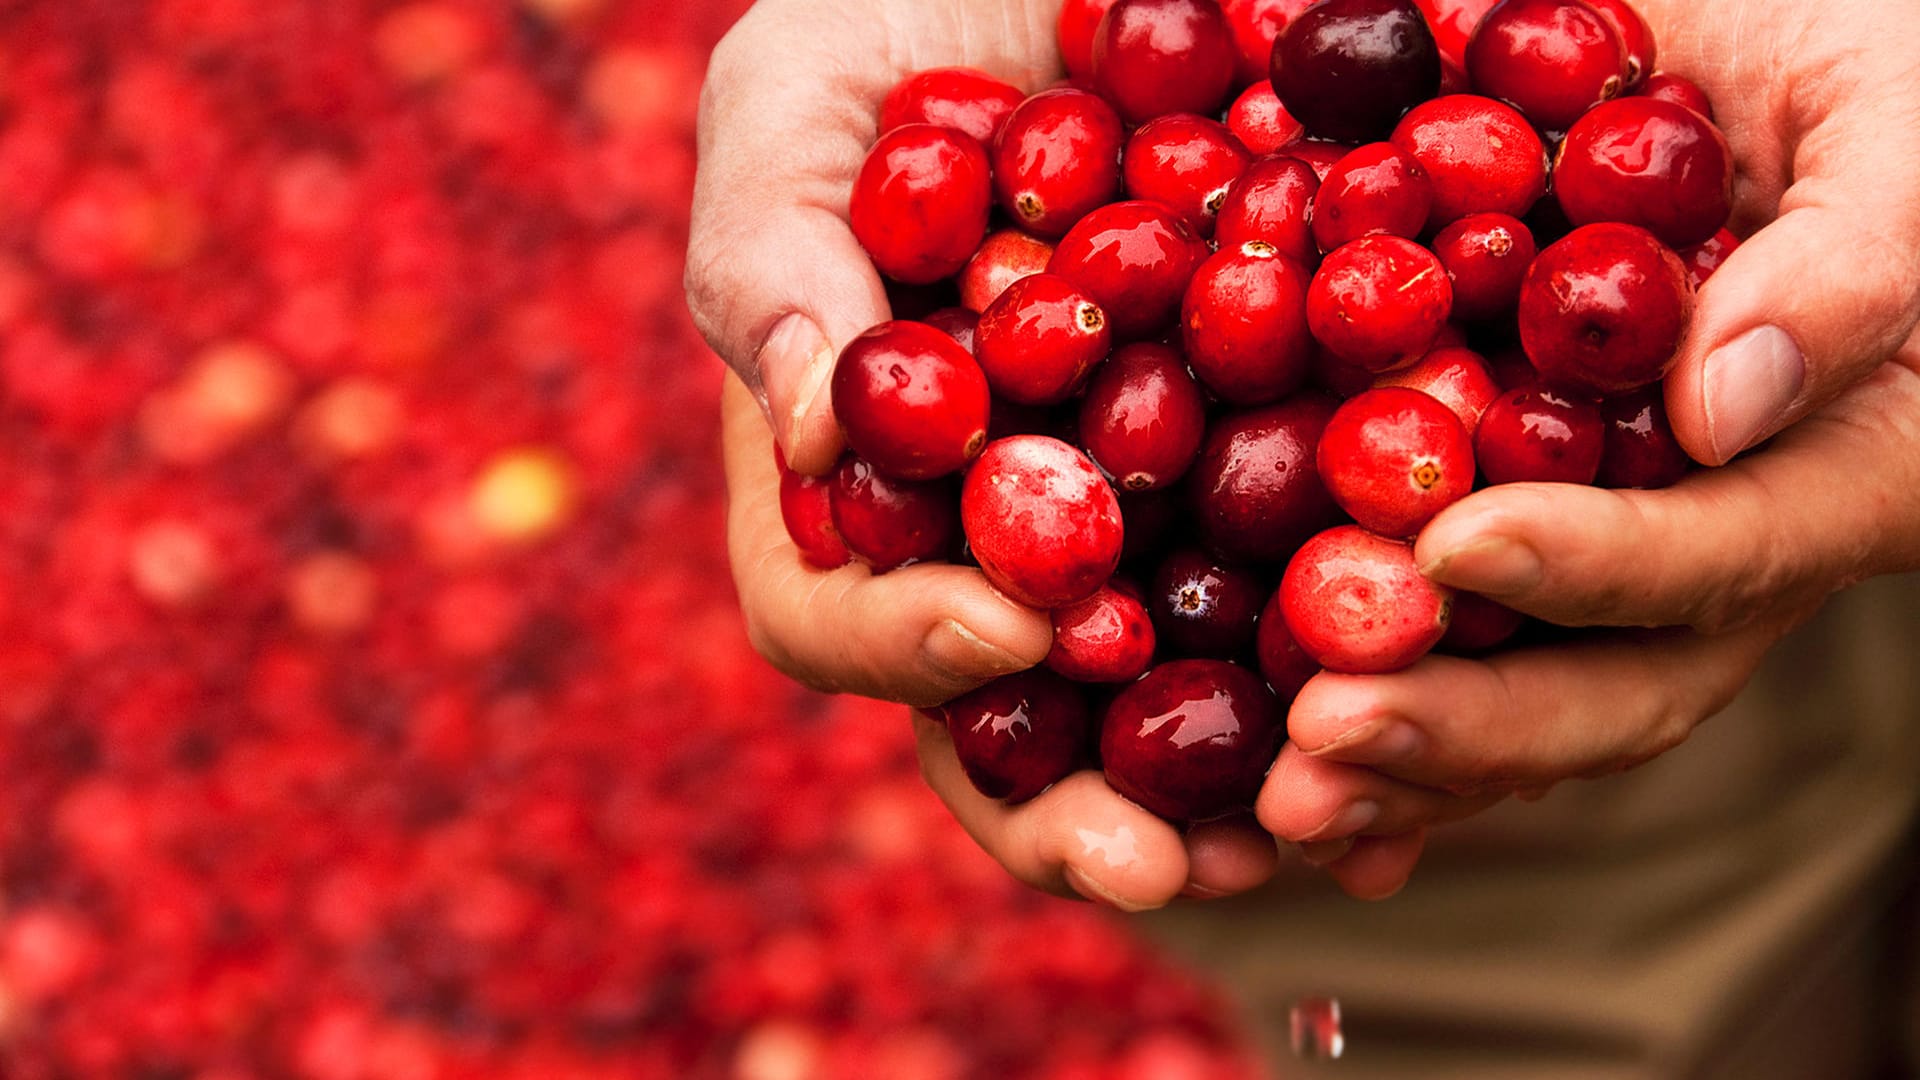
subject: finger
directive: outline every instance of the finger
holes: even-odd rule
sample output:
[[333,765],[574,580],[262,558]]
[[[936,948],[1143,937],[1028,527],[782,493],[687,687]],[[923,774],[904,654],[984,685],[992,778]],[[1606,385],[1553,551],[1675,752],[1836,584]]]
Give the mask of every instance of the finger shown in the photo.
[[1033,887],[1062,896],[1078,896],[1128,912],[1162,907],[1173,899],[1187,882],[1190,869],[1186,849],[1175,828],[1113,792],[1096,771],[1085,771],[1069,776],[1028,802],[1010,806],[980,794],[965,777],[944,723],[927,713],[915,711],[914,720],[920,764],[926,780],[977,844],[1016,878]]
[[1329,863],[1325,868],[1343,890],[1356,899],[1378,901],[1389,899],[1404,888],[1424,849],[1427,831],[1423,828],[1395,836],[1363,837],[1355,841],[1347,854]]
[[778,475],[773,464],[771,439],[743,385],[730,375],[723,392],[727,476],[730,495],[728,538],[731,563],[750,637],[756,649],[783,672],[815,688],[928,706],[941,703],[995,677],[1030,667],[1043,660],[1052,642],[1048,614],[1017,605],[992,588],[975,568],[927,563],[877,575],[855,564],[826,573],[806,563],[787,534],[778,508]]
[[1284,747],[1257,800],[1258,821],[1276,837],[1304,845],[1322,845],[1363,836],[1398,835],[1422,826],[1457,820],[1478,812],[1500,801],[1505,793],[1496,792],[1468,798],[1398,780],[1373,769],[1309,755],[1291,743]]
[[1245,815],[1191,826],[1184,837],[1189,863],[1189,879],[1181,895],[1199,899],[1214,899],[1249,891],[1262,885],[1274,875],[1278,867],[1278,848],[1273,837],[1261,828],[1252,817]]

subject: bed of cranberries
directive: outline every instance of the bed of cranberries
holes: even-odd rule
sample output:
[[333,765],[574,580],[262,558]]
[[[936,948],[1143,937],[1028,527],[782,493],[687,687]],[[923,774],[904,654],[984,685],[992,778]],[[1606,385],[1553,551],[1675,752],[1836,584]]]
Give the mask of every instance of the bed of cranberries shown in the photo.
[[[947,710],[961,760],[989,795],[1018,801],[1079,768],[1101,768],[1115,790],[1177,824],[1245,811],[1285,732],[1273,719],[1317,670],[1376,675],[1404,669],[1434,649],[1475,655],[1542,632],[1488,597],[1456,596],[1422,576],[1411,546],[1426,523],[1477,488],[1512,481],[1665,487],[1689,471],[1659,397],[1704,281],[1732,250],[1733,157],[1697,85],[1655,69],[1653,32],[1625,0],[1325,0],[1315,3],[1190,0],[1077,0],[1062,8],[1058,36],[1068,82],[1018,88],[974,72],[969,117],[1026,97],[974,153],[959,127],[944,128],[948,180],[916,173],[912,192],[882,199],[893,144],[944,130],[882,122],[853,198],[854,224],[884,222],[889,238],[925,231],[931,251],[869,250],[894,288],[896,318],[962,329],[978,314],[973,370],[951,376],[950,416],[896,407],[878,390],[842,412],[854,466],[914,489],[895,514],[862,517],[863,535],[822,536],[817,509],[792,529],[819,568],[896,569],[902,536],[977,567],[1010,599],[1051,610],[1060,640],[1035,691],[988,688]],[[877,422],[925,439],[986,426],[989,441],[938,472],[867,441]],[[980,726],[981,703],[1019,700],[1019,721]],[[931,285],[918,268],[934,257],[964,271]],[[843,372],[872,367],[858,342],[841,359]],[[986,208],[978,161],[989,160],[997,205]],[[955,226],[975,240],[972,259],[950,245]],[[921,93],[914,75],[888,101]],[[903,351],[891,371],[916,371]]]

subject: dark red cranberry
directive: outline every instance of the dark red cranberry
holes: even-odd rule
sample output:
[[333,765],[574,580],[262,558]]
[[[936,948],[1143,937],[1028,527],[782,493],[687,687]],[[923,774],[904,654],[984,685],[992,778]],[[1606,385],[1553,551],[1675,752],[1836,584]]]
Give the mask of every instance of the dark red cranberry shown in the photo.
[[1603,448],[1595,483],[1606,488],[1660,489],[1676,484],[1691,468],[1690,458],[1680,446],[1668,420],[1661,387],[1653,386],[1622,396],[1601,401],[1600,415],[1603,426]]
[[1263,77],[1240,94],[1229,108],[1227,122],[1229,129],[1252,154],[1269,155],[1303,135],[1305,126],[1287,112],[1272,89],[1271,82]]
[[834,569],[851,562],[852,556],[833,524],[831,512],[832,477],[807,477],[788,468],[777,445],[774,454],[780,481],[780,509],[786,530],[805,560],[819,569]]
[[1065,0],[1059,14],[1056,27],[1056,36],[1064,67],[1073,79],[1090,82],[1093,76],[1093,54],[1095,37],[1108,9],[1113,6],[1115,0]]
[[1141,491],[1168,486],[1183,476],[1196,455],[1207,424],[1204,397],[1177,350],[1159,344],[1137,343],[1120,347],[1093,375],[1079,409],[1079,437],[1090,456],[1122,491]]
[[1213,660],[1181,660],[1159,665],[1121,692],[1107,707],[1101,728],[1100,756],[1108,784],[1121,795],[1165,819],[1176,822],[1203,821],[1250,808],[1284,738],[1284,716],[1277,699],[1259,678],[1237,665]]
[[835,473],[830,504],[832,523],[854,558],[880,572],[923,561],[943,559],[954,549],[958,522],[953,482],[946,478],[930,481],[906,481],[885,477],[868,462],[850,455]]
[[[1499,0],[1416,0],[1434,35],[1444,66],[1453,66],[1464,76],[1466,48],[1473,32],[1484,16]],[[1452,92],[1443,85],[1442,94]]]
[[1625,78],[1622,93],[1631,93],[1644,84],[1653,72],[1656,59],[1656,41],[1652,30],[1642,15],[1626,0],[1582,0],[1610,24],[1620,41],[1626,60]]
[[923,123],[959,130],[990,147],[1007,117],[1027,96],[1020,90],[977,69],[965,67],[944,67],[918,71],[895,86],[882,103],[879,127],[883,133],[908,124]]
[[1515,344],[1487,355],[1487,365],[1499,390],[1504,392],[1531,386],[1541,378],[1522,348]]
[[1309,266],[1316,261],[1318,253],[1312,235],[1311,210],[1321,183],[1310,165],[1292,156],[1273,156],[1254,161],[1229,190],[1216,218],[1215,240],[1221,250],[1235,250],[1249,242],[1262,242],[1271,246],[1281,255]]
[[1390,140],[1420,162],[1428,177],[1433,199],[1429,228],[1436,229],[1467,215],[1489,211],[1523,218],[1547,190],[1548,166],[1544,144],[1523,115],[1499,101],[1472,95],[1454,95],[1419,104],[1395,127]]
[[1434,96],[1440,86],[1441,68],[1437,46],[1423,16],[1410,0],[1324,0],[1292,20],[1279,32],[1272,55],[1271,80],[1282,103],[1317,137],[1362,143],[1382,138],[1409,108]]
[[832,404],[850,447],[888,475],[904,479],[927,479],[955,472],[978,454],[985,444],[990,401],[986,378],[971,354],[950,337],[925,323],[894,321],[875,326],[850,342],[840,355],[831,380]]
[[1504,0],[1489,11],[1474,32],[1467,49],[1467,70],[1476,93],[1510,102],[1542,130],[1566,131],[1586,110],[1623,92],[1628,66],[1620,38],[1607,20],[1581,0]]
[[1239,60],[1236,75],[1236,83],[1242,85],[1257,83],[1268,79],[1274,42],[1281,29],[1292,19],[1297,17],[1313,4],[1315,0],[1222,0],[1221,6],[1234,39]]
[[1132,681],[1150,667],[1157,643],[1155,628],[1141,599],[1126,590],[1107,585],[1085,600],[1052,611],[1053,644],[1044,662],[1046,666],[1064,677],[1080,682],[1113,683]]
[[1107,205],[1088,214],[1059,243],[1047,269],[1068,279],[1094,298],[1107,313],[1117,340],[1136,340],[1164,330],[1177,315],[1188,283],[1207,252],[1206,246],[1174,212],[1156,202],[1132,201]]
[[947,307],[930,313],[922,320],[928,325],[952,338],[956,343],[971,353],[974,349],[979,316],[976,312],[963,307]]
[[1388,538],[1411,538],[1437,514],[1472,491],[1475,474],[1472,441],[1465,426],[1447,405],[1422,392],[1398,386],[1371,389],[1343,403],[1329,422],[1317,448],[1317,470],[1335,502],[1361,526]]
[[1596,404],[1538,384],[1509,392],[1487,406],[1475,435],[1475,452],[1481,473],[1490,484],[1537,481],[1591,484],[1597,475],[1603,448],[1603,426]]
[[1235,562],[1273,562],[1284,558],[1308,537],[1338,519],[1338,511],[1318,474],[1314,451],[1336,406],[1330,398],[1302,393],[1280,403],[1220,417],[1210,429],[1186,483],[1202,541],[1211,551]]
[[1023,102],[1006,121],[993,152],[993,184],[999,203],[1017,224],[1033,234],[1050,239],[1060,237],[1087,213],[1119,196],[1121,184],[1119,158],[1126,137],[1114,108],[1096,95],[1071,88],[1042,91]]
[[1251,570],[1222,564],[1198,549],[1184,549],[1171,552],[1158,566],[1147,593],[1147,609],[1153,621],[1161,648],[1170,655],[1230,660],[1250,655],[1257,620],[1268,593],[1269,584]]
[[1196,272],[1186,292],[1182,309],[1182,339],[1189,364],[1200,381],[1220,399],[1234,404],[1251,405],[1275,401],[1299,388],[1305,382],[1312,345],[1306,315],[1309,274],[1300,264],[1277,254],[1271,246],[1257,241],[1213,254]]
[[1124,118],[1135,125],[1171,113],[1217,114],[1232,88],[1237,54],[1232,34],[1218,4],[1210,0],[1119,0],[1106,12],[1093,42],[1094,79]]
[[1322,670],[1321,665],[1302,649],[1286,625],[1280,591],[1275,589],[1259,617],[1255,643],[1259,670],[1271,688],[1283,703],[1290,703],[1311,679]]
[[980,794],[1014,803],[1029,800],[1077,769],[1089,758],[1092,740],[1091,717],[1081,690],[1054,672],[1035,669],[1004,676],[949,702],[941,708],[962,769]]
[[1467,215],[1444,227],[1434,239],[1431,246],[1447,273],[1453,289],[1453,318],[1469,321],[1487,321],[1513,314],[1517,304],[1522,282],[1537,252],[1531,231],[1520,220],[1505,214],[1489,212]]
[[1090,596],[1109,579],[1120,558],[1123,537],[1122,518],[1112,489],[1086,455],[1068,443],[1043,436],[1018,436],[991,443],[965,477],[960,503],[961,519],[970,551],[991,583],[1018,602],[1042,609],[1062,607]]
[[1691,109],[1711,122],[1715,119],[1710,100],[1705,92],[1696,84],[1682,76],[1663,72],[1652,75],[1640,89],[1641,96],[1651,99],[1668,101]]
[[1047,272],[1024,277],[1010,285],[980,317],[975,347],[979,365],[995,395],[1021,404],[1046,405],[1061,403],[1077,393],[1091,371],[1111,350],[1111,333],[1102,308],[1065,278]]
[[1723,228],[1712,237],[1702,243],[1688,247],[1676,252],[1685,267],[1690,284],[1697,290],[1715,273],[1741,242],[1730,230]]
[[[1412,366],[1378,376],[1373,385],[1377,387],[1398,386],[1420,391],[1436,399],[1452,411],[1470,436],[1474,433],[1484,410],[1502,390],[1485,359],[1468,348],[1457,346],[1437,347]],[[1522,353],[1518,360],[1530,379],[1534,376]]]
[[1423,169],[1415,159],[1389,142],[1380,142],[1358,147],[1336,163],[1323,180],[1315,201],[1312,216],[1312,228],[1319,250],[1325,253],[1362,236],[1377,234],[1416,238],[1426,226],[1432,203],[1432,191]]
[[1347,143],[1333,142],[1311,138],[1302,138],[1284,145],[1274,153],[1295,158],[1309,165],[1314,172],[1317,181],[1323,181],[1333,166],[1355,147]]
[[1129,198],[1160,202],[1176,210],[1202,237],[1213,235],[1215,218],[1231,184],[1244,172],[1252,156],[1222,123],[1190,114],[1170,114],[1148,122],[1136,130],[1126,146],[1123,161],[1123,178]]
[[1349,674],[1378,674],[1402,670],[1429,652],[1441,640],[1449,622],[1452,591],[1433,583],[1418,572],[1411,543],[1376,536],[1356,525],[1332,528],[1310,539],[1289,561],[1280,586],[1281,607],[1288,628],[1301,648],[1328,670]]
[[851,230],[883,274],[907,284],[927,284],[959,272],[983,239],[992,202],[989,159],[979,141],[952,129],[914,123],[883,134],[868,155],[854,183],[850,201]]
[[1329,254],[1315,274],[1307,292],[1307,319],[1314,338],[1342,359],[1377,373],[1411,364],[1427,351],[1451,313],[1452,291],[1445,270],[1431,251],[1401,237],[1374,235],[1354,240]]
[[1523,283],[1518,318],[1522,345],[1534,366],[1547,382],[1600,395],[1617,393],[1655,382],[1665,376],[1692,315],[1693,293],[1679,258],[1644,229],[1632,225],[1607,223],[1581,227],[1540,253]]
[[1053,245],[1017,229],[1002,229],[987,236],[960,274],[958,285],[962,305],[976,312],[983,312],[1007,287],[1020,278],[1046,270],[1054,249]]
[[1524,615],[1495,601],[1471,592],[1455,592],[1448,627],[1437,647],[1440,651],[1475,656],[1488,651],[1510,640],[1525,622]]
[[1730,148],[1720,131],[1701,115],[1681,105],[1645,97],[1630,97],[1604,103],[1580,118],[1567,133],[1556,158],[1553,181],[1557,200],[1571,223],[1620,222],[1643,226],[1671,248],[1704,242],[1725,225],[1732,207],[1733,163]]

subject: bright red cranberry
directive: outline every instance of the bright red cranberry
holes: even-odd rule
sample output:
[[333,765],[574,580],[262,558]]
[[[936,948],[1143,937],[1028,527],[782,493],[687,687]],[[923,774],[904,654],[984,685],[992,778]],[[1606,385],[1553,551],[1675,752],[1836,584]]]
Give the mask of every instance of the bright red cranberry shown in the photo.
[[1320,251],[1327,252],[1361,236],[1381,234],[1410,238],[1417,237],[1426,226],[1432,203],[1432,189],[1423,169],[1415,159],[1389,142],[1378,142],[1359,147],[1338,161],[1324,178],[1313,206],[1312,229]]
[[780,510],[789,536],[809,564],[821,569],[833,569],[851,562],[852,556],[833,524],[831,513],[832,478],[811,477],[789,470],[777,445],[774,454],[780,478]]
[[1048,239],[1060,237],[1090,211],[1118,197],[1120,189],[1119,155],[1126,139],[1119,117],[1101,97],[1080,90],[1064,88],[1040,92],[1024,101],[1007,120],[993,151],[993,184],[1000,204],[1023,229]]
[[1129,198],[1156,201],[1175,209],[1202,237],[1213,235],[1215,218],[1230,186],[1245,170],[1252,156],[1222,123],[1190,114],[1170,114],[1148,122],[1136,130],[1128,142],[1123,159],[1124,182]]
[[1076,394],[1095,365],[1106,358],[1111,346],[1111,332],[1102,308],[1063,276],[1041,272],[1013,282],[981,316],[976,337],[976,354],[994,395],[1022,404],[1045,405],[1061,403]]
[[953,483],[946,478],[930,481],[906,481],[885,477],[868,462],[850,455],[834,475],[830,506],[833,525],[854,558],[880,572],[923,561],[945,559],[953,549],[958,521]]
[[1080,441],[1092,458],[1122,491],[1144,491],[1168,486],[1183,476],[1197,454],[1206,426],[1205,399],[1176,349],[1157,344],[1137,343],[1120,347],[1095,373],[1080,406],[1078,430]]
[[1471,213],[1494,212],[1523,218],[1547,190],[1548,166],[1545,149],[1538,134],[1520,113],[1498,101],[1472,95],[1454,95],[1419,104],[1395,127],[1390,140],[1417,160],[1427,172],[1433,199],[1429,227],[1436,229]]
[[1229,129],[1251,153],[1258,155],[1270,154],[1304,135],[1304,125],[1287,113],[1271,86],[1271,82],[1263,77],[1240,94],[1229,108],[1227,122]]
[[1683,76],[1662,72],[1652,75],[1640,89],[1640,95],[1650,99],[1665,100],[1691,109],[1711,122],[1715,119],[1709,97],[1698,85]]
[[1335,164],[1356,147],[1347,143],[1334,142],[1313,138],[1301,138],[1282,146],[1275,154],[1292,157],[1309,165],[1315,174],[1316,180],[1322,182]]
[[1600,395],[1620,392],[1655,382],[1665,376],[1692,315],[1693,294],[1680,259],[1643,228],[1610,223],[1583,226],[1541,252],[1523,283],[1518,318],[1522,345],[1534,366],[1547,382]]
[[1088,758],[1092,740],[1091,717],[1081,690],[1054,672],[1035,669],[1004,676],[947,703],[941,708],[960,764],[975,788],[985,796],[1013,803],[1029,800],[1077,769]]
[[1189,364],[1200,381],[1220,399],[1234,404],[1253,405],[1278,400],[1303,385],[1313,344],[1307,328],[1308,272],[1299,264],[1278,254],[1271,246],[1257,241],[1214,254],[1196,272],[1186,292],[1182,309],[1182,339]]
[[1068,443],[1043,436],[1018,436],[991,443],[965,477],[960,504],[962,524],[972,554],[992,584],[1020,603],[1043,609],[1062,607],[1092,595],[1110,578],[1122,552],[1122,518],[1113,490],[1090,460]]
[[1260,615],[1256,636],[1256,650],[1259,669],[1269,686],[1284,703],[1290,703],[1310,679],[1322,670],[1320,664],[1302,649],[1286,625],[1280,591],[1275,589]]
[[1656,41],[1652,30],[1642,15],[1626,0],[1582,0],[1609,23],[1620,40],[1626,62],[1625,77],[1622,93],[1631,93],[1643,85],[1653,73],[1656,56]]
[[1324,0],[1291,21],[1279,32],[1272,55],[1271,80],[1282,103],[1317,137],[1362,143],[1382,138],[1409,108],[1436,95],[1442,73],[1438,49],[1425,19],[1410,0]]
[[1690,284],[1697,290],[1715,273],[1740,243],[1738,237],[1729,230],[1724,228],[1702,243],[1676,251],[1686,269]]
[[1332,497],[1358,524],[1384,537],[1411,538],[1442,510],[1472,492],[1475,473],[1472,441],[1465,426],[1448,406],[1422,392],[1399,386],[1371,389],[1343,403],[1330,420],[1317,449],[1317,470]]
[[1108,784],[1120,794],[1161,817],[1174,822],[1203,821],[1250,808],[1284,738],[1284,716],[1277,699],[1258,677],[1233,664],[1211,660],[1181,660],[1159,665],[1121,692],[1107,707],[1101,728],[1100,755]]
[[989,147],[1008,116],[1027,96],[1016,88],[977,69],[965,67],[942,67],[915,72],[894,87],[882,103],[879,128],[883,133],[908,124],[923,123],[955,129],[963,132]]
[[1212,425],[1188,479],[1188,490],[1203,543],[1216,554],[1237,562],[1272,562],[1285,558],[1305,539],[1338,519],[1338,511],[1318,474],[1315,458],[1317,444],[1336,405],[1330,398],[1303,393],[1277,404],[1223,416]]
[[1437,648],[1441,651],[1468,655],[1483,654],[1509,640],[1525,622],[1524,615],[1497,602],[1471,592],[1455,592],[1448,627]]
[[1289,561],[1280,588],[1282,610],[1288,628],[1302,649],[1328,670],[1349,674],[1378,674],[1402,670],[1426,654],[1438,643],[1448,626],[1452,592],[1419,574],[1411,543],[1379,537],[1355,525],[1332,528],[1310,539]]
[[1606,18],[1580,0],[1505,0],[1490,10],[1474,32],[1467,49],[1467,70],[1476,93],[1510,102],[1542,130],[1566,131],[1586,110],[1622,92],[1628,67],[1620,38]]
[[1596,404],[1538,384],[1509,392],[1487,406],[1475,435],[1475,454],[1482,474],[1490,484],[1534,481],[1591,484],[1597,475],[1603,448],[1603,426]]
[[1311,211],[1321,183],[1310,165],[1292,156],[1272,156],[1253,162],[1229,190],[1216,218],[1215,240],[1221,250],[1235,250],[1250,242],[1262,242],[1271,246],[1281,255],[1309,266],[1317,261],[1318,252],[1312,236]]
[[962,306],[982,313],[1007,287],[1020,278],[1046,270],[1054,249],[1052,244],[1017,229],[1003,229],[989,234],[961,272],[958,283]]
[[1580,118],[1568,132],[1556,159],[1553,181],[1557,200],[1571,223],[1621,222],[1643,226],[1671,248],[1705,241],[1726,224],[1732,206],[1733,166],[1730,148],[1721,132],[1701,115],[1681,105],[1645,97],[1630,97],[1604,103]]
[[[1415,0],[1431,28],[1444,65],[1450,65],[1464,74],[1466,46],[1479,22],[1499,0]],[[1442,93],[1449,92],[1443,87]]]
[[1660,489],[1676,484],[1691,468],[1691,460],[1678,442],[1667,417],[1661,386],[1652,386],[1623,396],[1602,401],[1599,408],[1603,429],[1603,448],[1595,484],[1609,488]]
[[831,381],[832,405],[851,448],[888,475],[904,479],[927,479],[957,471],[980,452],[985,443],[990,402],[986,378],[970,353],[949,336],[921,322],[893,321],[874,327],[850,342],[840,355]]
[[1107,205],[1088,214],[1060,241],[1047,270],[1067,278],[1094,298],[1108,314],[1116,339],[1135,340],[1163,331],[1175,318],[1190,279],[1207,253],[1207,246],[1174,212],[1159,204],[1140,200]]
[[1233,35],[1239,60],[1236,75],[1236,84],[1243,85],[1257,83],[1268,79],[1274,42],[1281,29],[1292,19],[1297,17],[1313,4],[1314,0],[1222,0],[1221,7]]
[[1453,317],[1468,321],[1487,321],[1509,315],[1515,310],[1524,277],[1537,252],[1532,232],[1519,220],[1503,213],[1476,213],[1458,219],[1441,230],[1431,245],[1444,268],[1453,287]]
[[979,318],[978,313],[963,307],[949,307],[930,312],[922,321],[951,338],[964,349],[973,353]]
[[1408,365],[1427,351],[1451,313],[1452,292],[1445,270],[1431,251],[1401,237],[1374,235],[1357,239],[1329,254],[1314,275],[1307,294],[1307,319],[1314,338],[1342,359],[1377,373]]
[[1077,80],[1090,81],[1093,76],[1093,53],[1095,37],[1108,9],[1113,6],[1115,0],[1065,0],[1058,17],[1056,35],[1064,66],[1071,77]]
[[1218,4],[1210,0],[1119,0],[1107,11],[1093,42],[1094,79],[1127,121],[1137,124],[1171,113],[1217,114],[1232,88],[1237,54],[1232,34]]
[[979,141],[950,129],[914,123],[883,134],[868,155],[856,179],[851,195],[850,214],[852,231],[883,274],[906,284],[927,284],[951,275],[963,268],[984,237],[992,199],[989,159]]
[[1131,681],[1145,672],[1151,664],[1158,638],[1145,606],[1134,594],[1105,584],[1092,597],[1052,611],[1054,639],[1044,665],[1063,676],[1079,682],[1114,683]]
[[[1470,349],[1460,346],[1437,347],[1412,366],[1378,376],[1373,384],[1377,387],[1398,386],[1420,391],[1436,399],[1452,411],[1470,436],[1474,433],[1484,410],[1502,391],[1485,359]],[[1521,364],[1532,374],[1522,355]]]
[[1250,569],[1222,564],[1196,548],[1172,551],[1158,566],[1147,594],[1147,604],[1162,650],[1171,655],[1231,660],[1250,654],[1257,620],[1268,593],[1268,583]]

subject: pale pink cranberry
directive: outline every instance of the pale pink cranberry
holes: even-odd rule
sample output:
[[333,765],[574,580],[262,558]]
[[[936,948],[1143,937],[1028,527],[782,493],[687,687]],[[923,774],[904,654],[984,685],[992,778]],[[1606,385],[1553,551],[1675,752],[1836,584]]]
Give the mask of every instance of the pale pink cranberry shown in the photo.
[[1376,387],[1404,387],[1420,391],[1437,399],[1454,413],[1470,436],[1474,433],[1484,410],[1502,391],[1485,359],[1470,349],[1460,346],[1436,347],[1413,366],[1377,376],[1372,384]]
[[977,313],[982,312],[1010,285],[1021,278],[1046,270],[1054,249],[1052,244],[1017,229],[1002,229],[989,234],[960,273],[958,283],[961,305]]

